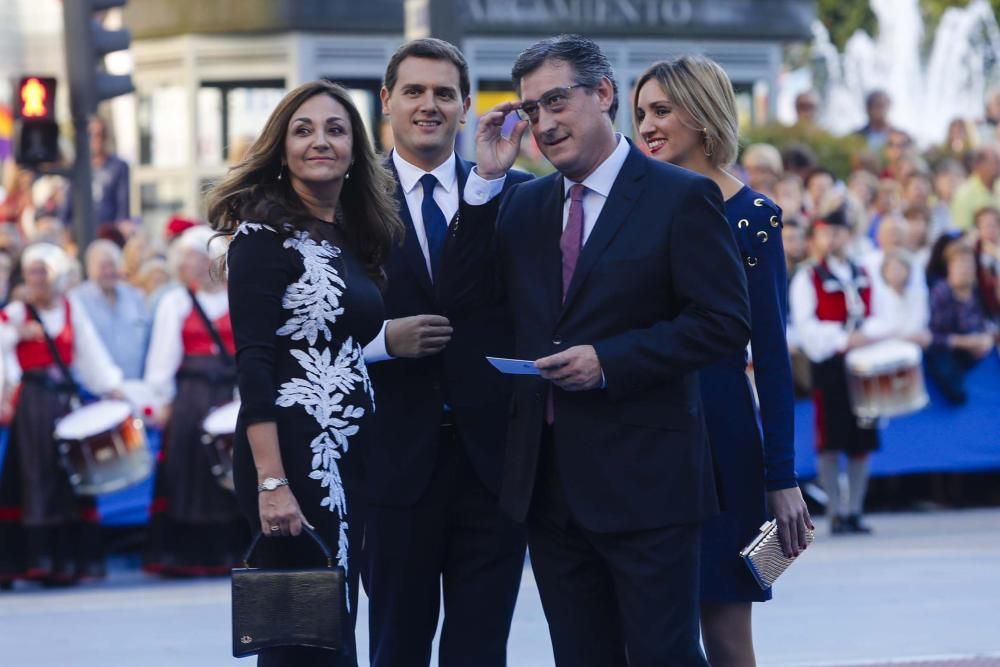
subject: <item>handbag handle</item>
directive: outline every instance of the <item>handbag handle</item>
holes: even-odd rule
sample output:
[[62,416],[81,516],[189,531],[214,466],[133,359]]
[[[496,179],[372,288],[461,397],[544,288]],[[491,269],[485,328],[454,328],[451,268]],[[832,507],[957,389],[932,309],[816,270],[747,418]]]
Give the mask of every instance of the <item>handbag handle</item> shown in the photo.
[[[326,544],[314,529],[308,526],[303,523],[302,528],[305,533],[308,534],[320,549],[326,559],[327,567],[332,568],[334,566],[332,553]],[[243,556],[242,561],[245,568],[250,568],[249,561],[263,535],[261,532],[257,532]]]

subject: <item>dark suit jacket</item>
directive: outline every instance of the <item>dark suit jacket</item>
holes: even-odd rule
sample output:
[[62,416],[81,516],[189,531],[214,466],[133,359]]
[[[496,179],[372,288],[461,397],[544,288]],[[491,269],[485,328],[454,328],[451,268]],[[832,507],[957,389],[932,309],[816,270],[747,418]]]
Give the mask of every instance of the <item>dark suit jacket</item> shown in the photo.
[[[432,284],[401,186],[397,185],[397,196],[406,230],[403,246],[393,248],[386,266],[388,281],[384,297],[387,319],[423,314],[439,314],[448,318],[455,332],[443,353],[419,359],[393,359],[368,365],[375,392],[375,421],[377,433],[366,459],[366,472],[371,499],[380,504],[404,506],[416,502],[428,484],[435,465],[443,405],[449,405],[462,442],[476,471],[489,489],[498,494],[502,465],[505,430],[510,401],[511,383],[488,364],[485,355],[509,356],[512,350],[512,327],[507,311],[496,300],[491,301],[496,218],[500,197],[485,206],[467,206],[462,195],[472,164],[456,156],[460,206],[451,223],[442,258],[441,275]],[[510,171],[504,188],[531,178],[527,173]]]
[[[517,358],[535,359],[581,344],[594,345],[606,377],[607,388],[582,392],[554,391],[554,436],[558,471],[572,516],[586,529],[601,532],[631,531],[698,521],[717,512],[717,498],[696,372],[698,368],[746,347],[750,330],[746,279],[734,237],[724,217],[722,196],[714,182],[688,171],[647,158],[633,147],[582,251],[565,302],[561,304],[561,257],[559,248],[564,204],[563,177],[557,174],[515,186],[506,197],[499,214],[498,248],[501,280],[514,317]],[[517,520],[523,520],[529,510],[536,478],[548,383],[530,375],[516,380],[500,504]]]

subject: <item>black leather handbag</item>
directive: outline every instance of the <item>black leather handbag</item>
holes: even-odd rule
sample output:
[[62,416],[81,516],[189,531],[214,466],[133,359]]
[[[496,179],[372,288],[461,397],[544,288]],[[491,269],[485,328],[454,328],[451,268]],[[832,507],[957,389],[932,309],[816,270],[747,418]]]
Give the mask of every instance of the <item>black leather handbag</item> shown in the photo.
[[259,532],[253,539],[243,558],[243,567],[232,569],[232,598],[233,654],[237,658],[255,654],[264,649],[291,646],[301,646],[337,650],[342,649],[341,620],[344,592],[344,569],[333,565],[333,558],[328,547],[313,529],[303,525],[303,531],[314,540],[326,558],[326,567],[311,569],[271,569],[250,567],[249,562],[262,536]]

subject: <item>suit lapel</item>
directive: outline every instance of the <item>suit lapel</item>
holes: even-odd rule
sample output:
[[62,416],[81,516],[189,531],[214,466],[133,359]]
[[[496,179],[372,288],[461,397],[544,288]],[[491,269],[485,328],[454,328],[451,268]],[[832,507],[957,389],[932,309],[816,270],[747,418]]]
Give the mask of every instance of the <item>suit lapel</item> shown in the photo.
[[467,205],[464,198],[464,191],[469,174],[473,168],[474,164],[465,160],[456,153],[456,165],[458,205],[457,211],[455,216],[449,223],[449,240],[457,236],[462,220],[465,208]]
[[419,285],[433,298],[434,291],[426,265],[426,261],[417,238],[414,225],[399,178],[391,158],[386,160],[385,166],[391,170],[396,181],[396,198],[400,207],[400,214],[406,228],[402,250]]
[[563,177],[557,174],[548,196],[542,205],[539,218],[542,223],[540,230],[541,237],[539,245],[540,251],[538,257],[541,264],[541,273],[548,304],[553,314],[558,314],[561,308],[562,300],[562,262],[560,246],[565,195]]
[[646,168],[645,157],[633,146],[614,183],[607,199],[591,233],[584,245],[576,266],[562,310],[563,316],[572,304],[588,274],[627,218],[642,190],[642,181],[645,176]]

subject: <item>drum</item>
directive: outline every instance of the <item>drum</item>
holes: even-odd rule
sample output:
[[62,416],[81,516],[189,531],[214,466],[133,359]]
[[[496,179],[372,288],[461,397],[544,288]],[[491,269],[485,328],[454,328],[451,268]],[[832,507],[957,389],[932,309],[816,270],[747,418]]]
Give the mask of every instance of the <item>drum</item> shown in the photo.
[[919,410],[928,404],[929,399],[925,386],[921,364],[922,352],[918,345],[903,340],[889,340],[848,351],[845,360],[847,370],[848,388],[855,416],[864,419],[899,416]]
[[206,448],[210,463],[211,471],[220,485],[230,491],[234,491],[233,470],[233,450],[234,436],[241,403],[237,399],[219,407],[210,412],[203,421],[202,428],[203,432],[202,441]]
[[57,422],[55,430],[55,437],[62,462],[69,476],[69,481],[79,495],[96,495],[116,491],[144,480],[152,473],[153,458],[148,446],[142,421],[134,417],[132,406],[125,401],[103,400],[76,409]]

